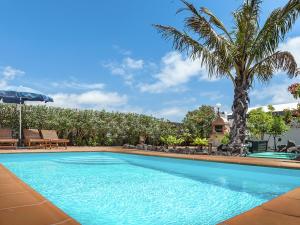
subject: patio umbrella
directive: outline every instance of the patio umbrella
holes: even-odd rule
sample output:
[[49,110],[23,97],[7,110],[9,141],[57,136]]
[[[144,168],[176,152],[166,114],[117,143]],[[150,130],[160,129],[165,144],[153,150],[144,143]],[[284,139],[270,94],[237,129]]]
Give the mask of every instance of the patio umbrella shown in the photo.
[[22,103],[23,105],[25,101],[38,101],[47,103],[48,102],[53,102],[53,100],[52,98],[45,95],[34,93],[26,92],[10,91],[4,90],[0,90],[0,101],[2,101],[4,103],[11,103],[20,104],[19,119],[19,136],[20,142],[21,144],[22,134],[22,107],[21,109]]

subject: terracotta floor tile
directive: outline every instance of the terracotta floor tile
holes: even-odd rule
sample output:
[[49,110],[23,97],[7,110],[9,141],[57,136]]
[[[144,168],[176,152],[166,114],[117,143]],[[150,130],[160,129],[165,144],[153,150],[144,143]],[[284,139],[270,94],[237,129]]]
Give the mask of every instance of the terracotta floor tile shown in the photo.
[[16,207],[21,206],[35,204],[44,201],[44,199],[43,198],[32,195],[28,192],[23,192],[25,193],[19,193],[4,195],[0,196],[0,211],[3,209],[12,207]]
[[3,178],[0,178],[0,185],[10,184],[14,182],[14,178],[10,177],[11,176],[7,176]]
[[3,225],[46,225],[55,224],[66,220],[70,218],[66,215],[55,210],[51,204],[52,203],[47,202],[40,205],[29,206],[25,207],[12,209],[8,210],[0,210],[0,224]]
[[245,213],[237,216],[222,223],[219,224],[221,225],[299,225],[300,223],[300,218],[272,212],[267,210],[262,209],[261,207],[258,207]]
[[277,198],[276,198],[271,201],[268,202],[261,205],[263,206],[260,206],[264,209],[283,214],[293,216],[299,217],[300,219],[300,200],[288,198],[284,196],[282,196]]
[[285,194],[286,197],[287,195],[287,197],[296,199],[300,200],[300,188],[298,188],[296,189],[291,191]]
[[1,184],[0,187],[0,193],[3,194],[11,193],[20,192],[25,190],[23,186],[19,184],[15,183],[10,183],[8,184]]

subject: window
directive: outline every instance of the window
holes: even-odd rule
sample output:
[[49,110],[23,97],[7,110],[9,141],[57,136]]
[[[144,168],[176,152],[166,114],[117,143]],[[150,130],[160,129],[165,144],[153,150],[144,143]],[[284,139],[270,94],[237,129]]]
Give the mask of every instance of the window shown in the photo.
[[220,133],[224,132],[223,131],[223,125],[215,125],[215,132]]

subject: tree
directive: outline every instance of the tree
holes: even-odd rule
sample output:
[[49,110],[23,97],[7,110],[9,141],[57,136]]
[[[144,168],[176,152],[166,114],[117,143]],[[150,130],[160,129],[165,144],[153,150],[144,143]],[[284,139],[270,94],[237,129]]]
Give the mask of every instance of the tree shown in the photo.
[[198,10],[194,5],[182,0],[184,7],[177,12],[188,12],[189,14],[184,21],[184,26],[187,30],[181,31],[171,26],[154,25],[164,38],[173,42],[173,48],[181,52],[186,52],[189,57],[193,59],[199,59],[202,66],[206,67],[209,77],[224,77],[228,78],[232,81],[234,89],[234,97],[232,107],[233,122],[230,134],[231,140],[229,145],[232,152],[240,151],[245,141],[246,135],[246,118],[249,102],[249,90],[256,79],[262,82],[268,82],[277,70],[282,70],[286,72],[290,78],[295,77],[299,72],[296,61],[290,52],[277,50],[279,43],[285,38],[287,33],[291,30],[296,20],[299,16],[300,8],[300,0],[290,0],[282,7],[275,9],[266,20],[264,24],[260,24],[261,0],[246,0],[233,14],[234,25],[232,30],[229,32],[219,18],[212,13],[209,9],[202,7]]
[[272,119],[272,114],[268,112],[264,112],[262,108],[258,108],[250,111],[247,122],[247,127],[249,130],[251,135],[255,137],[256,138],[263,140],[264,139],[264,135],[269,131],[271,124],[273,117]]
[[206,138],[211,134],[212,128],[212,123],[215,118],[216,118],[216,114],[213,107],[205,105],[202,105],[202,106],[195,110],[190,112],[188,112],[183,121],[183,126],[188,129],[191,134],[195,137],[199,137]]
[[281,116],[275,115],[274,115],[271,121],[270,126],[268,132],[269,135],[273,137],[274,143],[274,149],[276,152],[277,148],[277,137],[281,135],[287,131],[289,127],[286,125],[284,120]]

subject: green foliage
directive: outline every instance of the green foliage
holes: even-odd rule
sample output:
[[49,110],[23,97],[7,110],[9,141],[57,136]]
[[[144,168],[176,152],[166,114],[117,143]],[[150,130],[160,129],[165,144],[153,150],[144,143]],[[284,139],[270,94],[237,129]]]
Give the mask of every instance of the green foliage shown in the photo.
[[184,130],[180,132],[180,136],[184,139],[184,144],[186,145],[190,145],[190,144],[193,140],[193,139],[192,135],[193,136],[189,131],[188,129],[184,129]]
[[274,107],[270,105],[268,107],[269,112],[265,112],[260,108],[253,110],[249,113],[248,124],[248,128],[251,134],[252,135],[259,138],[263,139],[265,134],[268,134],[273,137],[274,141],[274,147],[276,150],[276,138],[286,132],[289,128],[286,124],[286,120],[290,120],[290,115],[286,112],[284,116],[280,116],[275,114],[274,111]]
[[[157,119],[153,117],[131,113],[114,113],[103,111],[87,110],[65,109],[52,107],[40,106],[22,105],[22,124],[23,128],[52,129],[57,130],[60,137],[70,139],[71,144],[80,146],[83,145],[89,145],[93,146],[100,145],[122,145],[126,143],[133,144],[137,144],[141,135],[146,136],[146,143],[156,145],[160,143],[160,137],[178,133],[179,127],[165,120]],[[18,136],[19,116],[17,106],[13,104],[0,104],[0,127],[12,128],[15,132],[15,136]]]
[[197,137],[193,140],[193,144],[197,146],[208,146],[208,139],[204,138]]
[[285,123],[284,119],[280,116],[275,115],[272,120],[270,124],[270,127],[268,131],[268,134],[275,136],[278,136],[286,132],[289,128]]
[[160,138],[163,143],[168,146],[176,146],[181,144],[185,141],[184,138],[177,138],[176,136],[170,135],[168,135],[164,137],[163,135],[161,138]]
[[270,124],[270,129],[269,127],[268,134],[271,136],[273,136],[274,142],[274,148],[276,151],[277,147],[277,143],[276,138],[284,133],[288,131],[289,127],[286,124],[284,120],[281,116],[274,115],[272,120]]
[[229,144],[230,140],[230,136],[227,132],[227,134],[225,134],[221,141],[222,144],[225,145]]
[[247,122],[247,126],[249,130],[251,135],[256,138],[263,140],[264,136],[269,130],[271,125],[272,119],[272,114],[269,112],[264,112],[262,108],[258,108],[250,111],[249,116]]
[[216,118],[216,114],[213,107],[206,105],[202,105],[202,106],[195,110],[190,112],[188,112],[183,121],[183,126],[190,131],[190,132],[194,137],[198,137],[207,138],[209,137],[212,131],[212,123],[215,118]]
[[294,117],[293,119],[293,114],[292,110],[286,109],[285,108],[283,118],[286,124],[289,124],[293,121]]

